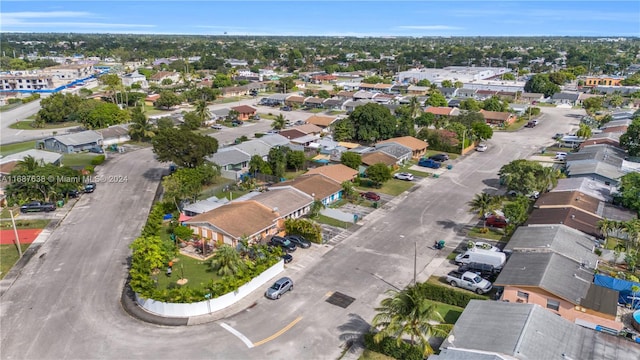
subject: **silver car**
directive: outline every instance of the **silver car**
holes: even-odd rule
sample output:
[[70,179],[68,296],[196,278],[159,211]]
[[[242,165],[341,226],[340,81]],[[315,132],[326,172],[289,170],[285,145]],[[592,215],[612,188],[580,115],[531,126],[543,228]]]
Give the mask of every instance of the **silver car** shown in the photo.
[[286,277],[282,277],[273,284],[265,293],[265,297],[272,299],[279,299],[285,292],[293,290],[293,282],[290,278]]

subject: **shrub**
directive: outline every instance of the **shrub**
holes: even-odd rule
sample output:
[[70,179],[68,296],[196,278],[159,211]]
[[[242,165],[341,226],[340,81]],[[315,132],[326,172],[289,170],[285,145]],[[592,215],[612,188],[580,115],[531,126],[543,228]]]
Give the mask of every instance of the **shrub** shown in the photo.
[[84,171],[89,174],[93,174],[94,172],[94,166],[88,165],[84,167]]
[[419,288],[428,299],[460,307],[466,307],[470,300],[474,299],[485,300],[488,298],[476,295],[470,292],[456,290],[448,287],[425,282],[417,285]]
[[91,160],[91,165],[96,166],[101,165],[105,160],[105,155],[99,155],[95,157]]
[[266,135],[263,133],[255,133],[254,136],[256,138],[260,138],[262,137]]
[[21,99],[13,98],[7,100],[8,104],[22,103],[21,102],[23,101]]
[[366,333],[364,337],[365,348],[397,359],[416,360],[422,360],[424,357],[422,352],[419,347],[403,342],[401,342],[399,346],[395,338],[385,337],[378,344],[373,340],[374,334],[372,333]]
[[602,250],[600,249],[595,249],[594,252],[597,256],[601,256],[602,254]]

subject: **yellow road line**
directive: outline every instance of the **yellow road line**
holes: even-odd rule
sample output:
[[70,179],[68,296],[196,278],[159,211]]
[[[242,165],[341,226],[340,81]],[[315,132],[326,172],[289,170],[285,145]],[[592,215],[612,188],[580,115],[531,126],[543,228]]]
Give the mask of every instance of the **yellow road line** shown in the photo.
[[300,321],[304,317],[300,316],[299,316],[286,326],[274,334],[260,341],[253,343],[253,347],[259,346],[276,338],[280,336],[290,329]]

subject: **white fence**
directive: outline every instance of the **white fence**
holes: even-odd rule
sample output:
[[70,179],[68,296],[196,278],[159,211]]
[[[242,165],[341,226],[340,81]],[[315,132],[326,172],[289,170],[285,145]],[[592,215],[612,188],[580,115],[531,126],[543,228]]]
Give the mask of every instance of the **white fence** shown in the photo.
[[262,286],[284,270],[284,262],[280,261],[247,283],[239,287],[236,291],[205,301],[194,303],[167,303],[158,301],[151,299],[145,299],[136,293],[136,302],[143,308],[149,312],[165,317],[187,317],[203,315],[215,312],[223,309],[237,302]]

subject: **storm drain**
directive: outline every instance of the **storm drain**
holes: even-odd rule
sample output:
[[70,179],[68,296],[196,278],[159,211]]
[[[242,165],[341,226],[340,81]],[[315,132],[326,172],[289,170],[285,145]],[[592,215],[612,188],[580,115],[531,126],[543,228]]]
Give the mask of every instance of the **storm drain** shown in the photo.
[[355,298],[349,296],[339,292],[334,292],[330,297],[326,299],[327,302],[334,305],[344,308],[347,308],[354,300],[355,302]]

